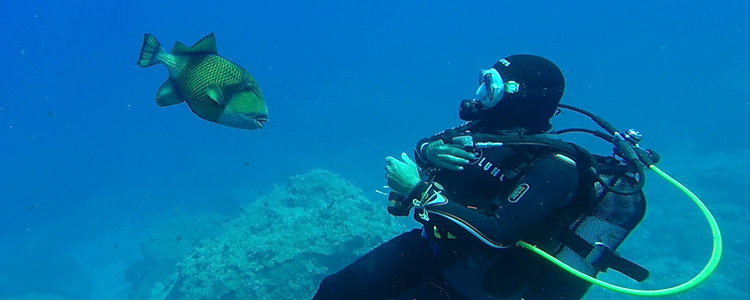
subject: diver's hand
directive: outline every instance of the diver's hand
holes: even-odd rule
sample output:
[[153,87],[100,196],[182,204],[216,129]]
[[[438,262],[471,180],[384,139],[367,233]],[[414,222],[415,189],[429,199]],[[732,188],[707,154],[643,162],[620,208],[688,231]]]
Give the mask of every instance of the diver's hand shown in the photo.
[[474,154],[463,149],[458,145],[446,144],[441,140],[437,140],[431,142],[424,147],[422,154],[424,158],[437,167],[455,171],[459,171],[463,170],[463,166],[468,165],[470,161],[476,158]]
[[402,153],[401,158],[403,162],[393,157],[389,156],[386,159],[386,178],[388,186],[394,191],[402,195],[408,195],[419,182],[420,180],[420,176],[416,164],[409,158],[407,154]]

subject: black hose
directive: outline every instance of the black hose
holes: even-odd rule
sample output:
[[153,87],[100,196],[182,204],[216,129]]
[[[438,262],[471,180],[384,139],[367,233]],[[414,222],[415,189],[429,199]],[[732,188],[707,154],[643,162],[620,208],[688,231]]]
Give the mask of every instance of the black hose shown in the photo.
[[568,129],[563,129],[555,132],[558,134],[563,134],[573,132],[578,132],[591,134],[610,143],[613,143],[613,137],[610,135],[601,131],[584,128],[566,128]]

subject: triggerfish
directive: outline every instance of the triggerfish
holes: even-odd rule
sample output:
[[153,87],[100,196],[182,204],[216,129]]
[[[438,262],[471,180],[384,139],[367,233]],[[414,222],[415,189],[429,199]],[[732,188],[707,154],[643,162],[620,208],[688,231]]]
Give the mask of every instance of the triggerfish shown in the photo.
[[258,85],[250,73],[240,66],[226,59],[218,54],[214,35],[211,33],[189,47],[180,42],[176,42],[169,54],[152,34],[145,34],[143,43],[137,64],[141,67],[147,67],[158,64],[164,64],[170,75],[157,91],[155,98],[158,105],[163,107],[186,102],[189,108],[198,116],[206,120],[231,127],[251,130],[262,128],[269,118],[264,98]]

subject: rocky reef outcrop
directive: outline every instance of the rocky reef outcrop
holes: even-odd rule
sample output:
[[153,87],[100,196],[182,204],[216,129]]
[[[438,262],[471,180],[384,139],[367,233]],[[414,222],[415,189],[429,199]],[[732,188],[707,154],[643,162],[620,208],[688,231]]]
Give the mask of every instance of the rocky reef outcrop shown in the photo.
[[196,241],[189,252],[177,265],[177,270],[160,282],[151,284],[149,299],[225,299],[309,299],[314,293],[319,282],[327,275],[338,270],[376,246],[404,231],[403,227],[385,212],[385,201],[379,205],[365,198],[361,190],[337,175],[325,170],[313,170],[308,173],[292,177],[285,185],[276,186],[270,194],[260,198],[245,207],[240,216],[223,224],[221,233],[215,237]]

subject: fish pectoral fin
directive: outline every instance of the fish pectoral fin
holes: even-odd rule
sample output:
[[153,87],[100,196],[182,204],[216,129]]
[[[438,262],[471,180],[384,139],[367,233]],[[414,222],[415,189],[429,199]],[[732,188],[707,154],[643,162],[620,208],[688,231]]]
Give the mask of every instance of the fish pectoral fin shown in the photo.
[[206,95],[213,100],[218,104],[221,106],[225,106],[226,102],[226,98],[221,88],[214,84],[210,84],[206,89]]
[[175,90],[170,80],[168,78],[161,86],[158,90],[155,99],[157,104],[162,107],[178,104],[184,102],[184,100]]

